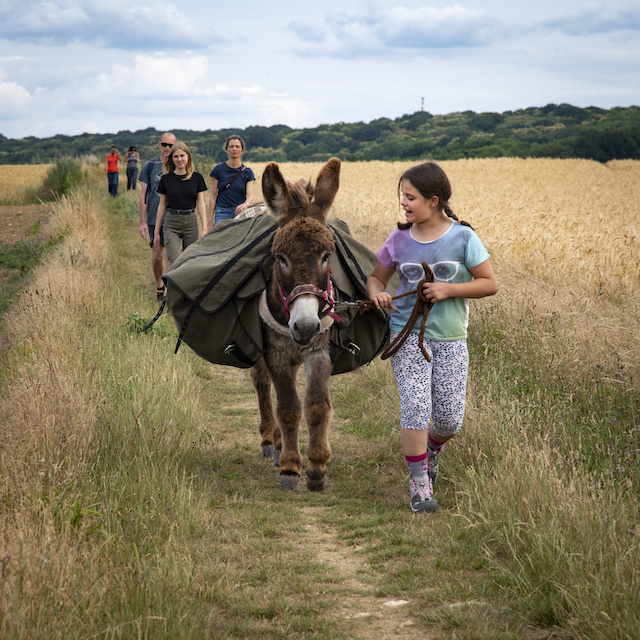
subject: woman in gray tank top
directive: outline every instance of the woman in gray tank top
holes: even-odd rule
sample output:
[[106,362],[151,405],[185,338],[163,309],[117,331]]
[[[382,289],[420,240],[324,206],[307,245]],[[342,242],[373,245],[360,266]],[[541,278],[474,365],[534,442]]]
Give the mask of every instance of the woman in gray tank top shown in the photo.
[[138,164],[140,161],[140,157],[135,146],[130,146],[128,151],[125,156],[124,159],[127,164],[126,166],[127,186],[127,190],[131,189],[135,190],[136,188],[138,172]]

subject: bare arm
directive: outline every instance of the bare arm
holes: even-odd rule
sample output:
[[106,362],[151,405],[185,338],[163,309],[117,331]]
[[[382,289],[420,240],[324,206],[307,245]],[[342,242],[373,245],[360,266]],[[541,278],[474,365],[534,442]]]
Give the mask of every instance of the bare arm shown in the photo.
[[148,189],[148,185],[144,182],[140,181],[139,214],[139,230],[141,237],[145,239],[148,238],[148,227],[146,221],[146,215],[148,206],[146,198],[147,193]]
[[218,186],[219,182],[216,178],[212,178],[211,181],[208,212],[209,218],[209,225],[212,229],[214,218],[215,205],[217,198]]
[[377,308],[390,308],[397,311],[397,307],[393,303],[391,294],[385,291],[396,269],[384,267],[378,261],[367,281],[366,286],[368,296],[374,303]]
[[166,211],[167,198],[166,194],[160,194],[160,201],[157,212],[156,219],[156,223],[155,228],[159,231],[156,233],[154,233],[154,246],[160,248],[160,230],[162,226],[163,219]]
[[246,197],[245,202],[237,206],[235,211],[236,215],[238,215],[252,204],[254,197],[255,188],[254,187],[255,183],[254,179],[246,184]]
[[198,192],[197,199],[196,208],[197,208],[200,221],[200,233],[201,237],[205,235],[208,229],[207,224],[206,206],[205,205],[204,191]]
[[423,290],[426,298],[431,302],[437,302],[445,299],[454,297],[459,298],[480,298],[493,295],[498,292],[498,286],[497,281],[489,260],[486,261],[475,267],[468,270],[474,279],[469,282],[463,283],[434,282],[432,283],[425,283]]

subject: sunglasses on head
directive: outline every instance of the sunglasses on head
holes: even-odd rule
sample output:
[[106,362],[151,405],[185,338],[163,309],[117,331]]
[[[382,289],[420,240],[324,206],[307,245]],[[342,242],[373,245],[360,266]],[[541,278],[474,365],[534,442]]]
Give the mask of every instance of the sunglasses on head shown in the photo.
[[167,147],[172,147],[173,145],[172,143],[162,142],[160,144],[161,146],[166,148]]

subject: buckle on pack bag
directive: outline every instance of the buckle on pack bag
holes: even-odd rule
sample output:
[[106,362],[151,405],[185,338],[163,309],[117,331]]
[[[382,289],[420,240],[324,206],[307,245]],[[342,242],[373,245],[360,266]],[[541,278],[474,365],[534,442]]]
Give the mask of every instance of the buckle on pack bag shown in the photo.
[[353,356],[357,356],[361,350],[361,348],[355,343],[351,341],[343,345],[343,348],[347,351]]

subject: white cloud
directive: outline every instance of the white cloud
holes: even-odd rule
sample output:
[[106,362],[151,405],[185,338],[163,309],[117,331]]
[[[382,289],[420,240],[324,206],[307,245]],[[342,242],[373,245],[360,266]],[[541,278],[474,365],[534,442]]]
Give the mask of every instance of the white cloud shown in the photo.
[[485,15],[484,11],[467,9],[456,3],[454,6],[438,9],[428,6],[411,9],[400,7],[388,13],[378,28],[383,42],[390,46],[428,48],[461,46],[465,47],[486,45],[498,36],[501,29],[496,20],[490,19]]
[[558,30],[567,35],[574,36],[601,34],[620,34],[626,32],[640,31],[640,5],[635,4],[627,8],[617,8],[598,3],[592,3],[580,8],[578,12],[540,22],[540,28]]
[[484,8],[472,9],[457,3],[450,6],[437,7],[426,4],[406,6],[388,5],[383,8],[368,7],[361,11],[338,11],[312,23],[305,19],[290,22],[289,29],[302,43],[302,53],[307,56],[357,58],[390,56],[413,50],[427,54],[436,50],[441,51],[495,46],[502,42],[525,39],[535,34],[542,38],[551,32],[560,33],[571,38],[601,34],[614,35],[619,40],[632,40],[640,29],[640,4],[618,7],[596,3],[588,4],[571,14],[559,15],[552,18],[509,22],[502,18],[489,15]]
[[99,74],[95,85],[87,90],[91,95],[96,91],[106,97],[110,95],[126,96],[130,99],[135,98],[160,98],[168,101],[189,97],[206,76],[208,71],[208,59],[203,56],[171,56],[159,54],[140,54],[135,56],[132,67],[121,64],[113,64],[110,71]]
[[358,57],[372,55],[387,55],[393,50],[419,49],[426,50],[459,47],[467,48],[487,45],[496,39],[508,35],[509,29],[497,20],[489,17],[481,10],[472,10],[456,4],[450,7],[438,8],[427,5],[415,8],[400,6],[388,6],[383,9],[370,9],[364,13],[346,12],[329,15],[323,24],[311,24],[305,21],[295,21],[290,24],[290,28],[300,40],[306,43],[305,53],[312,55],[332,55],[346,57]]
[[17,11],[14,4],[4,3],[0,6],[0,37],[25,42],[63,46],[71,41],[97,43],[108,47],[129,50],[139,50],[151,47],[160,48],[166,47],[169,42],[183,41],[191,49],[203,47],[211,43],[211,34],[195,21],[189,21],[181,7],[165,2],[146,4],[133,3],[128,0],[110,0],[106,2],[99,0],[44,0]]
[[317,112],[312,103],[293,93],[275,92],[258,85],[234,87],[229,86],[216,88],[215,99],[220,101],[219,105],[214,103],[213,107],[225,107],[230,115],[235,113],[250,124],[260,124],[266,122],[270,124],[286,124],[293,127],[311,126],[317,116]]
[[[90,111],[97,102],[102,105],[101,110],[113,117],[122,113],[122,103],[126,100],[128,111],[140,119],[149,118],[156,122],[160,119],[169,127],[192,128],[211,128],[222,119],[226,121],[244,121],[248,124],[281,123],[297,126],[312,125],[309,118],[317,115],[314,106],[293,92],[271,90],[257,83],[241,83],[215,82],[217,72],[210,73],[209,59],[200,55],[186,55],[178,57],[158,54],[140,54],[135,56],[131,67],[121,63],[112,64],[110,69],[98,75],[93,83],[80,87],[74,93],[73,108],[80,111]],[[61,102],[69,93],[69,87],[57,91]]]
[[17,119],[23,116],[22,111],[32,103],[33,98],[30,92],[16,82],[12,81],[4,81],[0,80],[0,118],[7,119]]

